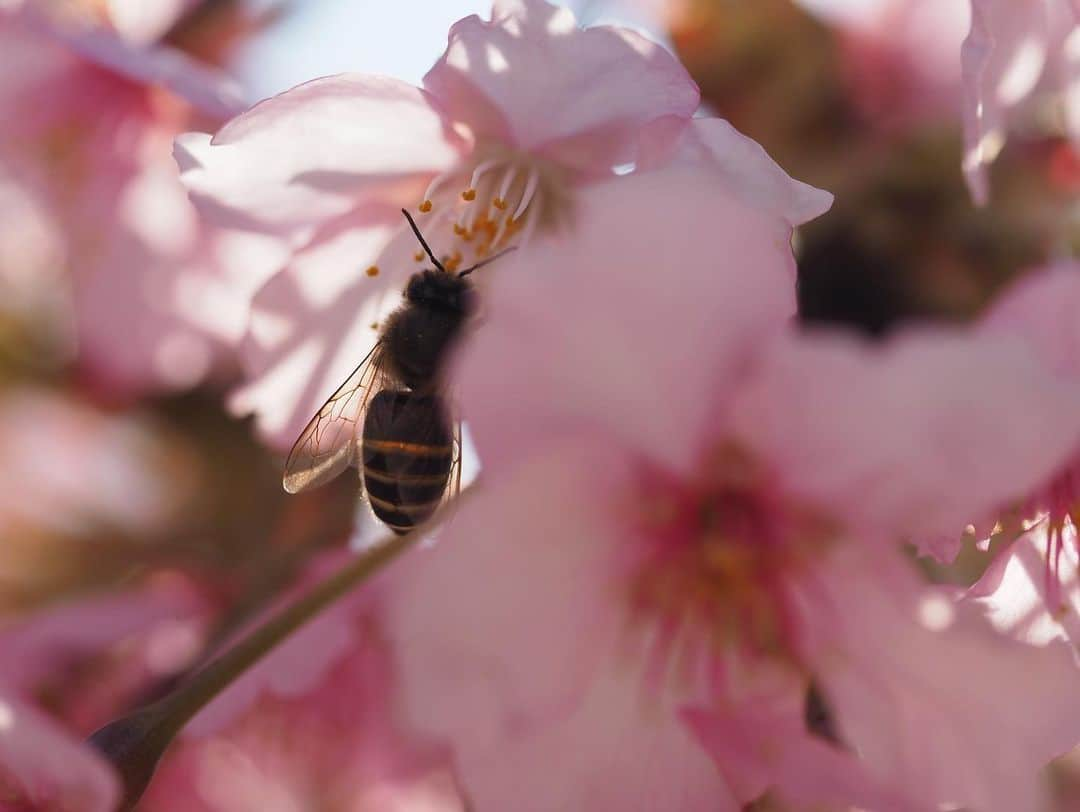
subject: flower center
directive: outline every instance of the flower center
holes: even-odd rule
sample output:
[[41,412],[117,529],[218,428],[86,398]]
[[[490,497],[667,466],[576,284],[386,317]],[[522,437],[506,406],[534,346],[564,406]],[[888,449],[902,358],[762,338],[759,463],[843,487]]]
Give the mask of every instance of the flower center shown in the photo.
[[[562,219],[568,200],[565,173],[557,167],[534,156],[495,145],[476,148],[472,162],[434,178],[417,210],[423,217],[420,225],[433,250],[447,269],[452,272],[480,261],[501,250],[528,240],[537,227],[554,227]],[[424,262],[423,252],[416,252],[416,262]]]
[[[724,446],[711,456],[694,482],[672,481],[670,477],[650,476],[636,535],[642,542],[642,556],[636,560],[630,599],[633,619],[652,627],[653,660],[667,660],[672,654],[726,658],[731,652],[740,657],[767,657],[798,666],[800,627],[794,590],[796,580],[820,555],[831,534],[831,526],[819,514],[791,501],[753,459],[736,447]],[[699,673],[700,663],[691,662],[692,673]],[[650,667],[666,669],[666,663],[654,662]]]

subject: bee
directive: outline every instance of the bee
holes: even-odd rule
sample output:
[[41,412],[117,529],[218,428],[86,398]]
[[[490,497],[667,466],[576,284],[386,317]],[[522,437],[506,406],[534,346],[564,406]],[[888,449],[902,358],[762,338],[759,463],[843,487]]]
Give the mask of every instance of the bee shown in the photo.
[[376,517],[396,533],[404,534],[426,521],[440,505],[453,478],[453,491],[460,489],[460,424],[451,419],[442,374],[444,362],[475,309],[475,291],[468,274],[506,254],[511,248],[459,272],[449,272],[435,256],[411,216],[404,208],[402,212],[434,267],[412,274],[404,290],[404,303],[386,319],[375,346],[305,427],[293,446],[286,462],[282,485],[289,494],[323,485],[352,465],[359,467],[364,492]]

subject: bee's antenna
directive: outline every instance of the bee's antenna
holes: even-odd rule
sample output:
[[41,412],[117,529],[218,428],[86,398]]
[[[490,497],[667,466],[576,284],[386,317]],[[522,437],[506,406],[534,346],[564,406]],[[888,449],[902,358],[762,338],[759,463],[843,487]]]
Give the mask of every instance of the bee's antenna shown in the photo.
[[458,278],[463,277],[484,266],[500,258],[506,254],[516,250],[517,246],[511,246],[484,260],[458,273]]
[[415,235],[423,248],[437,269],[446,273],[446,269],[435,256],[422,235],[413,218],[405,208],[400,209],[407,219]]

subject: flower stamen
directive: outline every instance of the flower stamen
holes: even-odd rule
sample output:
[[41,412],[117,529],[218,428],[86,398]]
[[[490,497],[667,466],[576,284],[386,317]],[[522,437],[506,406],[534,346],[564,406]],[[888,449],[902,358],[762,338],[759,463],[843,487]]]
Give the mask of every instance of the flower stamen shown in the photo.
[[523,193],[518,205],[512,216],[513,220],[520,220],[522,216],[525,212],[532,200],[539,182],[539,174],[535,168],[530,168]]

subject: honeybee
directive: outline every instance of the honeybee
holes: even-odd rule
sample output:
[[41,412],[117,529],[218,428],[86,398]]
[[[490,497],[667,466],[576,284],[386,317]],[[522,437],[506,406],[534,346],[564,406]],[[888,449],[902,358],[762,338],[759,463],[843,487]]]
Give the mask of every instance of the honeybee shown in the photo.
[[293,446],[286,463],[282,486],[292,494],[325,484],[354,463],[360,470],[363,490],[376,517],[396,533],[404,534],[426,521],[440,505],[453,478],[453,491],[460,489],[460,424],[451,419],[441,372],[448,353],[475,309],[475,290],[467,275],[514,249],[509,249],[456,273],[448,271],[434,255],[409,212],[401,210],[434,268],[424,269],[410,276],[404,292],[404,303],[386,319],[375,346],[305,427]]

